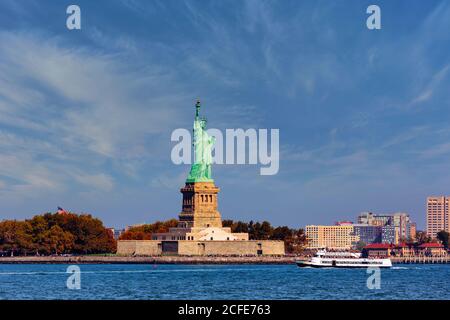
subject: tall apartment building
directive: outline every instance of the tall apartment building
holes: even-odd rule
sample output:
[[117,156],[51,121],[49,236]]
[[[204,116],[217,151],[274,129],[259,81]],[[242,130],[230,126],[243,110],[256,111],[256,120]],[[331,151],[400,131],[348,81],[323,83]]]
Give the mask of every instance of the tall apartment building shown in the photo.
[[359,241],[359,236],[355,235],[352,225],[335,225],[331,226],[315,225],[307,225],[306,228],[306,236],[308,241],[307,248],[312,249],[318,249],[323,248],[344,250],[351,249],[355,243]]
[[435,238],[438,232],[443,230],[449,232],[450,232],[450,212],[449,208],[450,196],[440,196],[438,197],[428,197],[427,200],[426,216],[427,224],[427,234],[433,238]]

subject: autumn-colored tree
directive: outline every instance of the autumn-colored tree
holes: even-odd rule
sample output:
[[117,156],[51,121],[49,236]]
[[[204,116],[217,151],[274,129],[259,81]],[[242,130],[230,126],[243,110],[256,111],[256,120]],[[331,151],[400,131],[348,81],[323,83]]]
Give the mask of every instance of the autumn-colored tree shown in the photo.
[[47,213],[42,215],[38,215],[29,220],[21,221],[8,220],[0,222],[0,251],[7,252],[13,254],[24,254],[33,253],[37,254],[83,253],[112,253],[116,251],[116,243],[111,232],[104,227],[101,221],[87,214],[79,215],[71,213],[62,215]]
[[30,252],[34,249],[32,238],[32,228],[30,223],[25,221],[7,220],[0,223],[0,250],[3,251],[9,252],[13,255],[18,254],[26,254]]
[[64,231],[61,227],[57,225],[53,225],[52,227],[44,232],[42,236],[43,240],[41,250],[43,250],[47,253],[53,253],[55,254],[72,252],[71,251],[74,245],[74,236],[70,232]]
[[147,233],[143,231],[135,230],[127,230],[120,235],[119,239],[122,240],[150,240],[152,239],[152,235],[151,233]]
[[175,219],[171,219],[166,221],[160,222],[162,221],[157,221],[152,224],[146,224],[129,228],[129,229],[120,235],[120,240],[152,240],[152,233],[163,233],[168,232],[170,228],[176,227],[179,221]]

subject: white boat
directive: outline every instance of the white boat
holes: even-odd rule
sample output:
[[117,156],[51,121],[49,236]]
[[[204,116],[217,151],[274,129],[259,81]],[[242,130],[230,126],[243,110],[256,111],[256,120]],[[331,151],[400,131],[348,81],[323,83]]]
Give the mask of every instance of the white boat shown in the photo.
[[296,263],[299,267],[313,267],[320,268],[318,267],[333,268],[364,268],[373,267],[388,268],[392,267],[392,261],[388,258],[362,258],[361,253],[343,252],[328,252],[325,250],[320,250],[309,260],[297,260]]

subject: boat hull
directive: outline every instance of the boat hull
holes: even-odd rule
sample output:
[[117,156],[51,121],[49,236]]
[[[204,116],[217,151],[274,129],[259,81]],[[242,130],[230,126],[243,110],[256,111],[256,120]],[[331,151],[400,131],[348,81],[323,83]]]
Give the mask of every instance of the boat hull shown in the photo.
[[362,264],[356,264],[350,265],[342,264],[344,265],[335,264],[337,265],[327,264],[320,264],[314,263],[307,261],[296,261],[296,265],[299,267],[303,268],[307,267],[318,268],[360,268],[358,269],[367,268],[391,268],[392,266],[393,265],[385,264],[376,265]]

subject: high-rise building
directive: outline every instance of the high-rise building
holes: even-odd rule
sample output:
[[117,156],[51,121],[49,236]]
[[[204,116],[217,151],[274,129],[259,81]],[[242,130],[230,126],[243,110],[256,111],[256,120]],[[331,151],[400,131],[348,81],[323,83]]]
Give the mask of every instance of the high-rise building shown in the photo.
[[350,249],[359,241],[359,237],[354,234],[353,225],[335,225],[331,226],[317,225],[307,225],[306,228],[306,236],[308,241],[307,248],[312,249],[326,248],[331,249]]
[[427,233],[430,237],[435,238],[438,232],[443,230],[449,232],[450,232],[450,212],[449,208],[450,196],[440,196],[438,197],[428,197],[427,200],[426,216],[427,224]]

